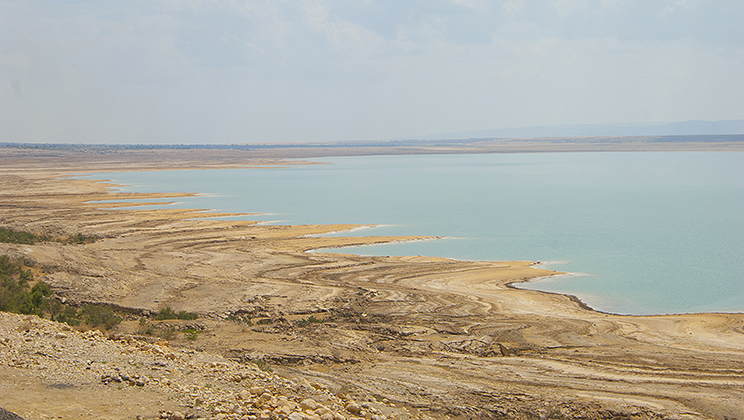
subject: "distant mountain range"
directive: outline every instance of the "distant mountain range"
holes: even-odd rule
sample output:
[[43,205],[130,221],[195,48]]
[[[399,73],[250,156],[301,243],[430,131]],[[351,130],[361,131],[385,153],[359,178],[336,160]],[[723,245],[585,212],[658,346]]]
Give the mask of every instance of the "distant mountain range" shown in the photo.
[[538,126],[484,130],[464,131],[408,138],[435,140],[454,139],[489,138],[533,138],[556,137],[627,136],[685,135],[744,134],[744,120],[724,120],[722,121],[690,121],[660,124],[647,123],[643,124],[605,124]]

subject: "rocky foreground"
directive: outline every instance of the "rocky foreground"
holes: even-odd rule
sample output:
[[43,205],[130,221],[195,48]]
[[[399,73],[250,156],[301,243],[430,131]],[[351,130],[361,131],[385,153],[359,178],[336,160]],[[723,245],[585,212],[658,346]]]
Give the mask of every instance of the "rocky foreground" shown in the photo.
[[[252,364],[241,364],[210,353],[188,349],[169,348],[167,341],[151,343],[128,336],[108,338],[97,329],[80,333],[65,325],[31,316],[0,313],[0,369],[2,404],[27,419],[72,418],[121,419],[166,419],[205,418],[223,420],[265,420],[281,418],[296,420],[341,420],[355,418],[390,419],[421,418],[404,407],[398,407],[386,400],[357,399],[342,390],[331,390],[325,385],[304,380],[290,380],[262,370]],[[19,395],[10,389],[19,387],[26,391]]]

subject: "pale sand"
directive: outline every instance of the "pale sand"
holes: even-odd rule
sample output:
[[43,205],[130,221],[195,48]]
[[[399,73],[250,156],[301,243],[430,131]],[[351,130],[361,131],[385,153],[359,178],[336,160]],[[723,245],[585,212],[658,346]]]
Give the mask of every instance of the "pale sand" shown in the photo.
[[[41,244],[32,246],[0,244],[0,254],[32,256],[48,273],[44,278],[68,301],[96,301],[151,312],[166,306],[205,314],[198,322],[207,331],[194,343],[179,339],[173,344],[192,345],[236,358],[268,360],[279,373],[312,378],[334,387],[346,386],[446,416],[486,416],[507,413],[517,417],[558,407],[569,413],[587,413],[585,418],[610,418],[614,414],[646,419],[661,414],[677,418],[744,418],[744,314],[699,314],[649,317],[612,315],[587,310],[570,297],[507,287],[511,284],[555,273],[532,267],[532,262],[472,262],[422,257],[363,257],[341,254],[304,252],[316,248],[358,245],[414,238],[384,237],[320,237],[312,236],[356,227],[352,225],[266,226],[252,222],[205,220],[213,214],[181,210],[106,209],[112,206],[95,200],[183,197],[177,194],[112,194],[104,183],[54,177],[72,164],[34,157],[24,161],[15,154],[0,168],[0,225],[39,233],[96,235],[100,239],[88,245]],[[75,154],[75,170],[138,170],[185,168],[197,162],[203,167],[233,167],[259,164],[245,159],[168,154],[171,159],[160,164],[126,155],[110,156],[105,162]],[[218,319],[227,312],[249,313],[267,324],[248,326]],[[314,314],[327,322],[300,328],[291,321]],[[120,325],[121,332],[136,329],[135,318]]]

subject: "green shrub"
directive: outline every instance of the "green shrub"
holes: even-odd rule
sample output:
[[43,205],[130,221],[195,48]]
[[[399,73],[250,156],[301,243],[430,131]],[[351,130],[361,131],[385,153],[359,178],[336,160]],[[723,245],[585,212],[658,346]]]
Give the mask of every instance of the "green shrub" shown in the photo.
[[301,327],[304,327],[311,324],[316,323],[322,323],[325,321],[322,319],[317,318],[313,315],[312,314],[309,318],[305,319],[304,318],[296,321],[296,324]]
[[201,331],[191,328],[182,331],[185,335],[185,339],[193,341],[197,339],[198,335],[202,333]]
[[233,321],[239,323],[245,323],[249,325],[252,325],[252,317],[249,315],[244,317],[236,315],[237,314],[229,314],[227,318],[228,320]]
[[85,304],[82,309],[82,314],[86,323],[92,327],[102,326],[107,330],[118,324],[122,321],[122,318],[116,315],[110,307],[101,305],[89,304]]
[[33,280],[33,276],[30,270],[25,270],[22,264],[16,261],[11,260],[6,254],[0,257],[0,311],[12,312],[26,314],[33,314],[41,316],[48,306],[48,297],[52,295],[51,287],[47,284],[40,281],[29,290],[29,283]]
[[174,312],[169,306],[160,310],[156,316],[156,320],[169,320],[173,319],[190,320],[198,319],[198,315],[195,313],[191,313],[184,311]]
[[41,240],[41,238],[29,232],[17,231],[11,229],[5,228],[0,227],[0,242],[32,245]]
[[57,316],[56,321],[66,323],[71,326],[78,326],[81,322],[81,313],[75,307],[71,306],[64,306],[64,308]]
[[87,237],[81,233],[78,233],[70,237],[68,242],[72,244],[83,244],[91,238]]
[[32,270],[25,269],[25,265],[32,262],[27,259],[13,260],[3,254],[0,258],[0,311],[37,315],[41,317],[47,312],[52,320],[66,323],[71,326],[77,326],[84,322],[93,328],[101,326],[106,329],[110,329],[121,322],[121,317],[117,316],[110,307],[104,305],[86,304],[79,310],[73,306],[65,305],[58,299],[52,298],[53,292],[51,286],[43,281],[39,281],[31,287],[28,286],[34,281]]

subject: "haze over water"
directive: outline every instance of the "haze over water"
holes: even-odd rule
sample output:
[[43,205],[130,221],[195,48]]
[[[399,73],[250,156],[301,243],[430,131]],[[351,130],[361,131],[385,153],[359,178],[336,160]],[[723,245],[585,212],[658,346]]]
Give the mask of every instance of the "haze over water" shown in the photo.
[[351,232],[344,235],[428,235],[449,237],[442,240],[352,248],[344,251],[365,255],[426,255],[475,260],[532,260],[552,263],[547,268],[578,274],[531,283],[522,287],[573,294],[597,310],[619,313],[654,314],[711,311],[744,311],[744,152],[635,152],[627,153],[561,153],[348,157],[315,159],[330,165],[301,165],[281,168],[109,173],[87,176],[132,185],[123,190],[147,192],[197,192],[208,196],[182,200],[181,207],[270,214],[245,218],[288,224],[316,224],[343,223],[383,225],[374,229]]

